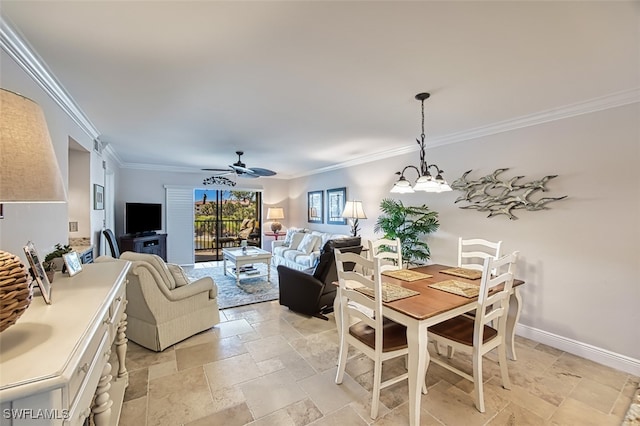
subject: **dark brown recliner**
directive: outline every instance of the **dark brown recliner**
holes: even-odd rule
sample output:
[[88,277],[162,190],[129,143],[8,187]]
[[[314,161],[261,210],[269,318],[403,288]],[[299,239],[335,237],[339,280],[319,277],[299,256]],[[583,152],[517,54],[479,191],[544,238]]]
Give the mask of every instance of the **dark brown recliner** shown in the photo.
[[[362,253],[361,237],[350,237],[331,240],[327,241],[321,251],[319,261],[312,273],[308,271],[298,271],[279,264],[277,268],[279,280],[279,303],[293,311],[317,317],[328,320],[325,314],[333,312],[333,305],[337,290],[337,286],[332,284],[338,280],[335,260],[334,249],[337,248],[344,252]],[[354,265],[345,265],[345,270],[352,269]]]

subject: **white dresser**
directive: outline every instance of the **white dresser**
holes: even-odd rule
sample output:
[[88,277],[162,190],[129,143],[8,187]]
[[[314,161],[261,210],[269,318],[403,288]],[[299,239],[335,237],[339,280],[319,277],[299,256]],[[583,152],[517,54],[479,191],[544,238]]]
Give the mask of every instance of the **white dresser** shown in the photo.
[[[32,303],[17,323],[0,334],[0,424],[16,426],[29,425],[81,425],[92,415],[96,425],[117,424],[128,377],[125,362],[127,343],[126,332],[126,275],[131,262],[119,261],[83,265],[83,271],[71,278],[58,272],[52,284],[52,305],[46,305],[40,294],[35,294]],[[113,370],[109,362],[112,346],[117,353],[118,363]]]

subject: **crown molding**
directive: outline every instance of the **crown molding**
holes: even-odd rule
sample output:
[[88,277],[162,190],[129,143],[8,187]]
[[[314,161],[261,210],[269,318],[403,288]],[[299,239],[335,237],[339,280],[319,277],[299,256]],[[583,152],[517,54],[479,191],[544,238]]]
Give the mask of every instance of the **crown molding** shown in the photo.
[[[429,147],[443,146],[480,138],[496,134],[564,119],[640,102],[640,87],[617,92],[607,95],[568,105],[483,126],[430,139],[428,143]],[[318,174],[332,171],[415,152],[419,150],[414,144],[409,146],[379,152],[337,164],[317,169],[292,176],[296,178]]]
[[5,18],[0,17],[0,45],[16,62],[65,112],[92,140],[98,138],[99,132],[78,106],[63,86],[61,85],[42,59],[20,34],[12,28]]

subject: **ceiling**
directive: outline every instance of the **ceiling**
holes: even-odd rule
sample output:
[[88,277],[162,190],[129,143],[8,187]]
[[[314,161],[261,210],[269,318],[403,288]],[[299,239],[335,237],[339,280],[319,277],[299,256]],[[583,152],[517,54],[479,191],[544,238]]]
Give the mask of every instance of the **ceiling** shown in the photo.
[[237,160],[235,150],[242,149],[247,166],[273,169],[283,178],[382,156],[390,156],[416,149],[420,130],[420,103],[413,98],[419,91],[433,94],[425,103],[427,147],[462,139],[453,137],[484,128],[502,129],[531,115],[540,115],[639,87],[639,2],[506,2],[260,1],[256,2],[186,1],[2,1],[1,15],[29,43],[99,132],[101,141],[108,143],[124,167],[170,168],[198,171],[202,168],[224,167]]

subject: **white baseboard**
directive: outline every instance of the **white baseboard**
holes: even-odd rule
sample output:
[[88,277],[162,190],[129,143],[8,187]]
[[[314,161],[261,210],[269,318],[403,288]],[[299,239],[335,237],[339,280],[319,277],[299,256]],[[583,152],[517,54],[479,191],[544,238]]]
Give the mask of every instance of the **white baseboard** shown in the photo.
[[600,348],[541,330],[524,325],[518,324],[516,327],[516,334],[523,337],[542,343],[547,345],[615,369],[617,369],[636,376],[640,376],[640,360],[635,359]]

